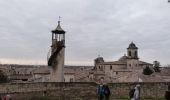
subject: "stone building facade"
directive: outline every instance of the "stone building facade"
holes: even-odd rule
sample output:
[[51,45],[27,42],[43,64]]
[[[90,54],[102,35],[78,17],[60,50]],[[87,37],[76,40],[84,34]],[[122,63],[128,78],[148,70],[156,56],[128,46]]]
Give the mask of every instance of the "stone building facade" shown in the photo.
[[[109,77],[110,79],[110,81],[116,81],[117,78],[122,77],[129,75],[132,75],[131,79],[134,75],[139,74],[141,74],[143,70],[146,66],[152,67],[153,65],[150,63],[149,63],[139,60],[138,53],[138,47],[132,42],[131,42],[128,47],[127,50],[127,56],[126,54],[118,59],[117,61],[109,61],[111,62],[104,61],[103,57],[99,57],[94,60],[95,64],[95,67],[94,68],[96,72],[101,71],[105,74],[105,76]],[[105,77],[100,77],[103,78],[107,78]]]

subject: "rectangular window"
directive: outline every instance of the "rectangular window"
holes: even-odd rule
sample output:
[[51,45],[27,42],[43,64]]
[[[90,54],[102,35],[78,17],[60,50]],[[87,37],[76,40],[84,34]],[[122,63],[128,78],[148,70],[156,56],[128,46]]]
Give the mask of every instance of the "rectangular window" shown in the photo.
[[70,82],[73,82],[73,78],[70,78]]
[[110,70],[112,70],[112,65],[110,65]]

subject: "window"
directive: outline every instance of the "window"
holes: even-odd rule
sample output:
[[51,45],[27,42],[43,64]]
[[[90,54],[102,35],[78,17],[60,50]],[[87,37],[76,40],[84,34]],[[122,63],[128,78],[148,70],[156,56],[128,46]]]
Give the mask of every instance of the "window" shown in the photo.
[[131,64],[128,65],[131,67]]
[[135,55],[137,58],[137,51],[135,51]]
[[129,56],[131,56],[131,51],[129,51]]
[[70,78],[70,82],[73,82],[73,78]]
[[104,77],[99,78],[102,80],[104,80]]
[[112,70],[112,65],[110,65],[110,70]]
[[116,75],[118,75],[118,72],[116,72]]

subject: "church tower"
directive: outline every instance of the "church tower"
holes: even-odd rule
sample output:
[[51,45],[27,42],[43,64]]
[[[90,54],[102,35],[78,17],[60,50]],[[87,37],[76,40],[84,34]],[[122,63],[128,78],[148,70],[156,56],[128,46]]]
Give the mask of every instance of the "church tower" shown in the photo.
[[51,54],[48,58],[48,66],[51,66],[52,68],[51,77],[51,81],[56,82],[63,82],[64,80],[64,71],[63,73],[64,68],[64,64],[65,48],[65,31],[61,28],[60,23],[60,21],[58,21],[58,25],[56,29],[52,30],[52,41],[51,50]]
[[139,59],[138,56],[138,47],[136,47],[136,46],[132,41],[129,45],[129,47],[127,49],[128,58],[131,59]]
[[136,47],[136,46],[132,41],[129,45],[129,47],[127,49],[127,68],[131,68],[134,69],[139,68],[139,61],[138,58],[139,60],[138,55],[138,47]]

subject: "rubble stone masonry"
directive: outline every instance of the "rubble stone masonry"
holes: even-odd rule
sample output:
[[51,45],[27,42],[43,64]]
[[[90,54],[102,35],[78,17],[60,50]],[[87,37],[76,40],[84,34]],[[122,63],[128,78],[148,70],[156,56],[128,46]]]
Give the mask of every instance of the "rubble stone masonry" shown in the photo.
[[[1,97],[3,95],[10,94],[16,100],[29,100],[28,98],[34,97],[37,96],[54,96],[62,98],[65,98],[65,100],[74,100],[70,98],[84,98],[81,100],[95,100],[95,98],[97,98],[96,90],[97,88],[97,84],[92,82],[73,82],[63,83],[47,82],[44,83],[6,83],[0,84],[0,93]],[[139,83],[141,85],[141,97],[150,98],[155,98],[164,97],[164,94],[167,89],[168,84],[170,84],[170,82],[168,83],[162,82],[159,82],[155,83]],[[109,85],[111,92],[112,93],[111,98],[128,98],[128,94],[130,90],[130,87],[134,86],[138,83],[110,83]]]

